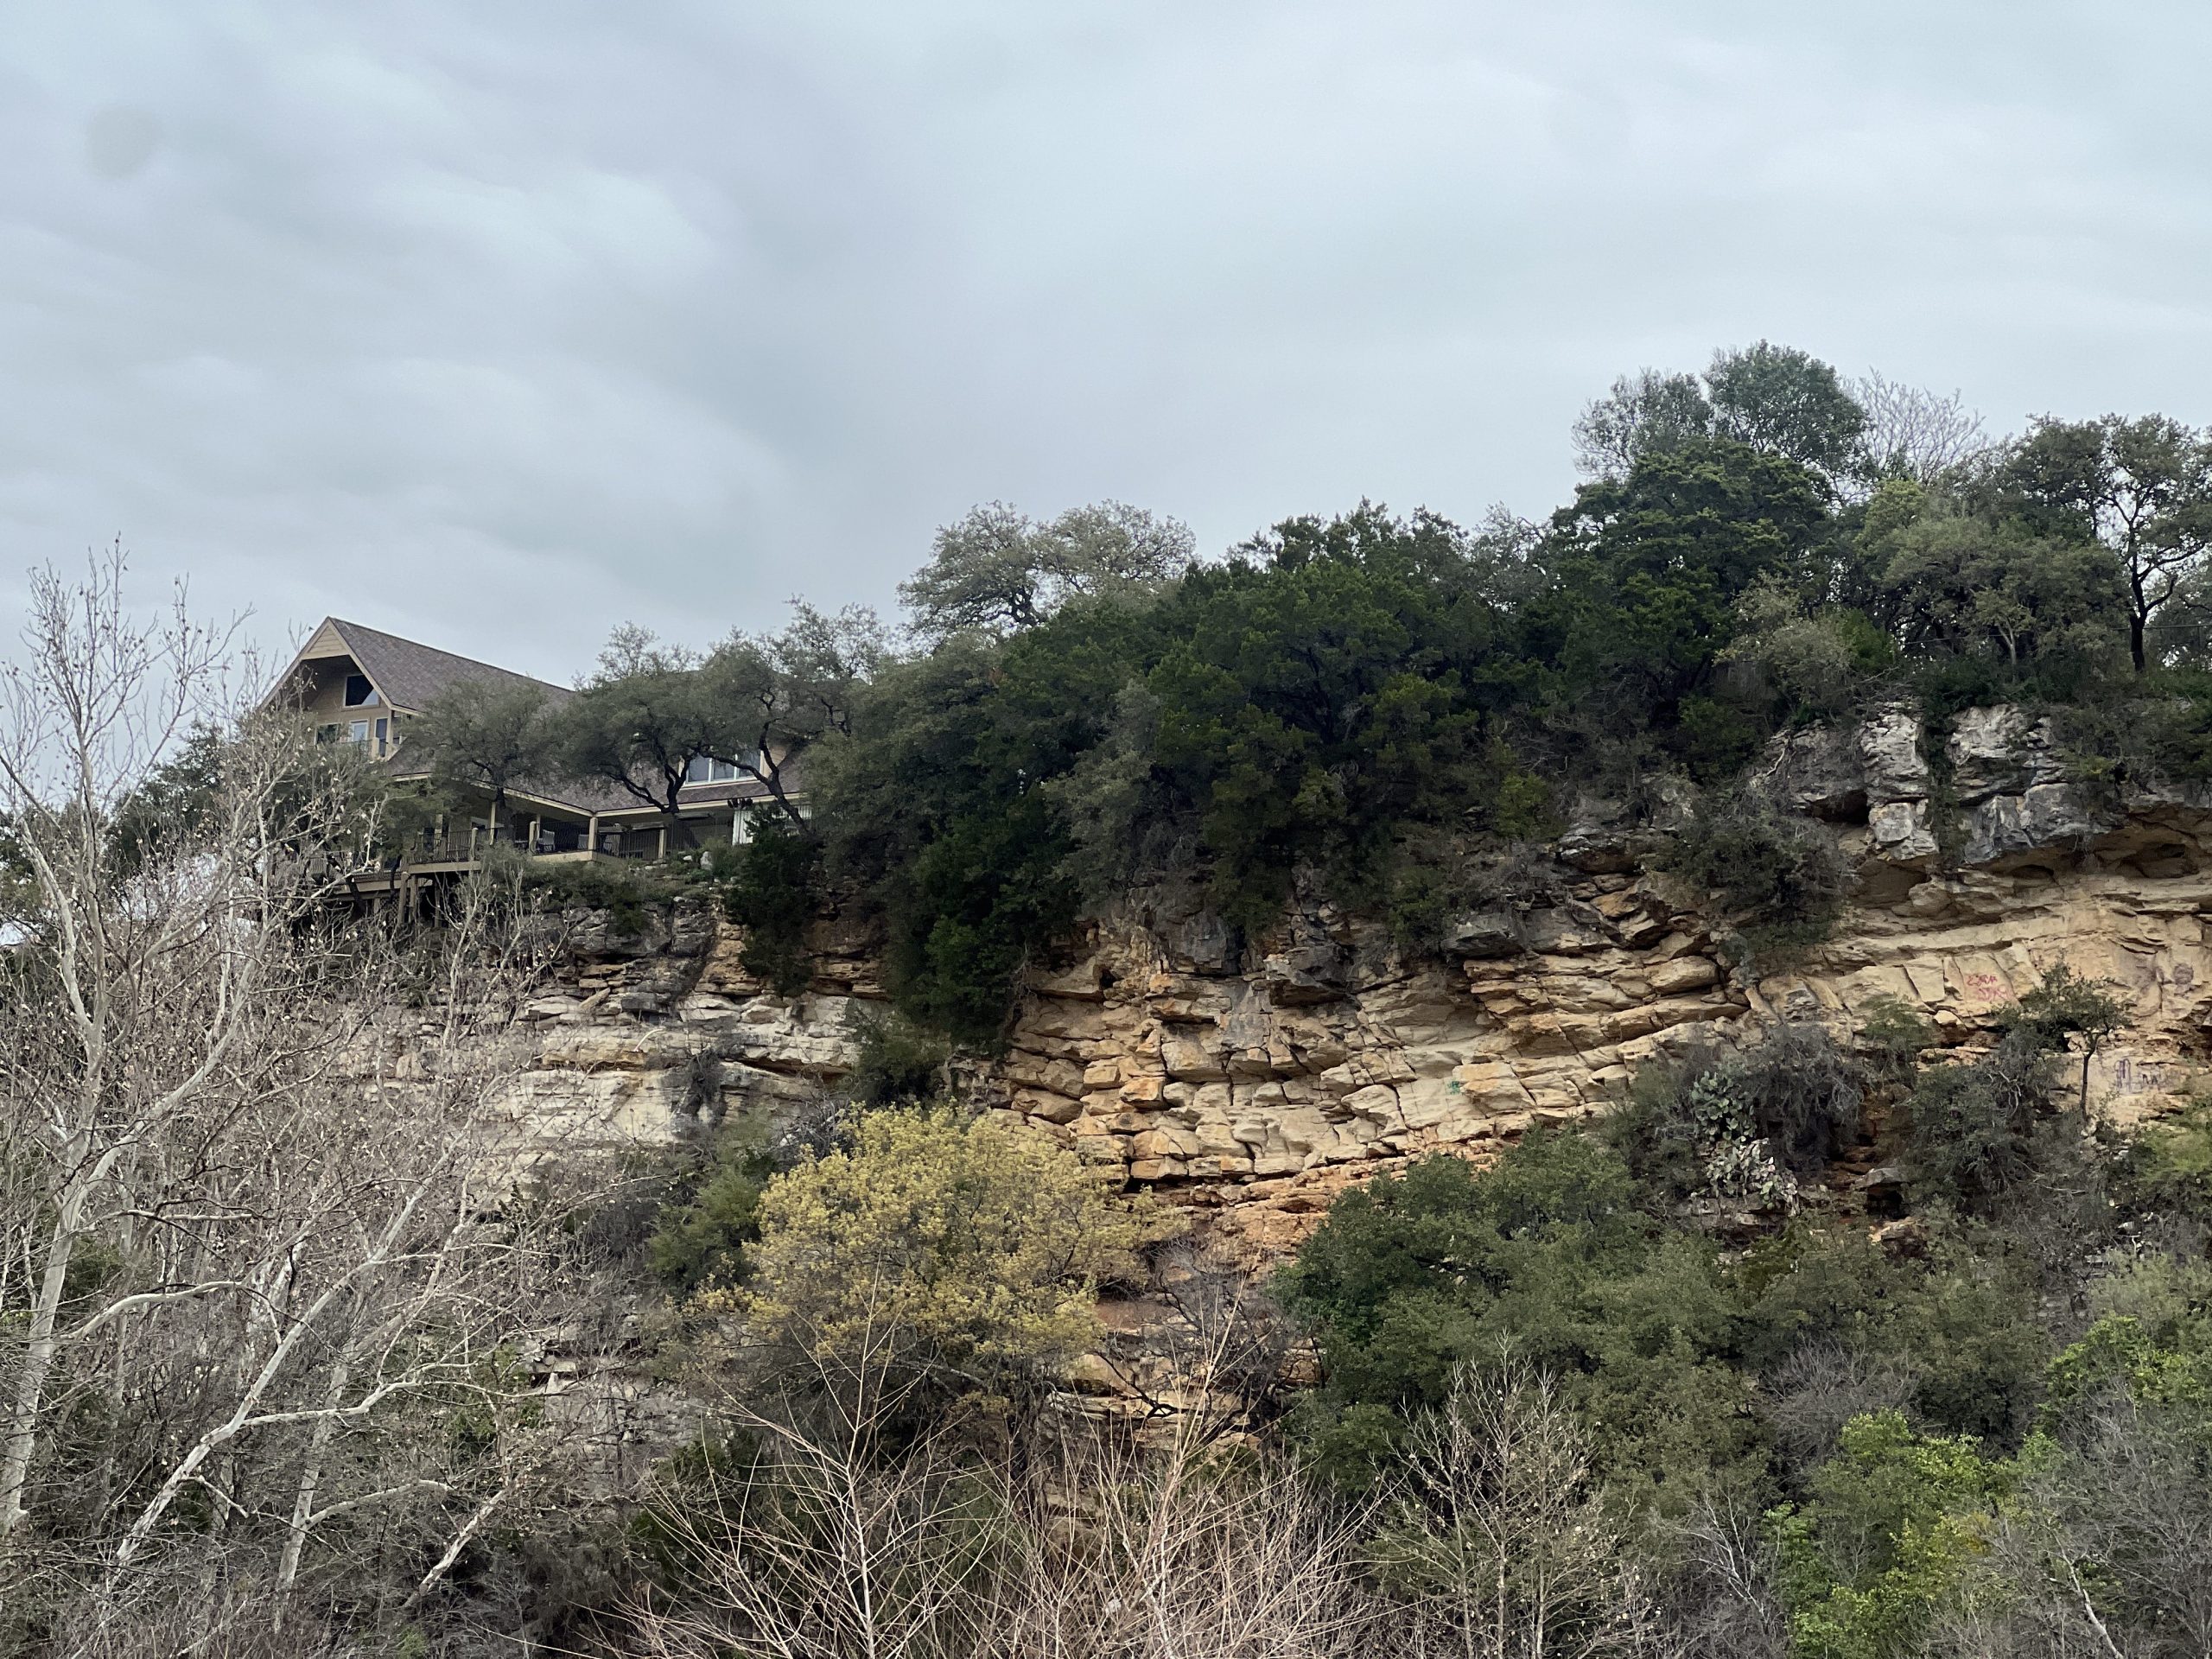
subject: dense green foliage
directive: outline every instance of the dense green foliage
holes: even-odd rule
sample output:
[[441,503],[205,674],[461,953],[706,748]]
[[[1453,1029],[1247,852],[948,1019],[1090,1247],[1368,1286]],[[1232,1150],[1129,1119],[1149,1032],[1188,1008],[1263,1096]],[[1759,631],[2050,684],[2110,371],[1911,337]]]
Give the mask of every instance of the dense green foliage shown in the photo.
[[2202,435],[2162,418],[2038,421],[2024,438],[1991,445],[1958,408],[1878,378],[1851,384],[1806,353],[1764,342],[1717,354],[1702,374],[1624,378],[1575,428],[1589,481],[1548,518],[1463,527],[1365,503],[1338,517],[1290,518],[1208,563],[1180,525],[1112,502],[1039,522],[995,503],[940,531],[931,562],[901,588],[912,621],[903,653],[865,613],[800,610],[781,634],[738,635],[703,654],[619,630],[595,677],[547,721],[518,702],[433,721],[442,771],[494,790],[523,758],[667,806],[693,756],[713,755],[754,782],[812,858],[775,846],[746,860],[730,902],[750,919],[760,970],[791,985],[804,911],[830,898],[882,927],[900,1007],[966,1045],[994,1041],[1022,965],[1049,956],[1087,910],[1137,883],[1194,880],[1236,939],[1270,926],[1300,880],[1393,918],[1408,944],[1430,939],[1472,894],[1469,869],[1501,867],[1516,844],[1557,831],[1580,795],[1644,811],[1702,787],[1707,802],[1673,827],[1674,867],[1717,893],[1752,950],[1787,948],[1818,934],[1842,887],[1833,852],[1737,786],[1745,764],[1777,730],[1901,698],[1942,717],[1978,702],[2025,700],[2054,712],[2085,783],[2212,775],[2212,616],[2202,563],[2212,539],[2212,451]]
[[1790,1608],[1794,1644],[1810,1659],[1885,1659],[1913,1652],[1934,1611],[1957,1592],[1978,1554],[1996,1502],[2010,1484],[2008,1470],[1985,1459],[1973,1437],[1916,1433],[1903,1412],[1887,1410],[1856,1417],[1844,1427],[1837,1452],[1813,1473],[1807,1503],[1777,1510],[1783,1598]]
[[646,1247],[652,1274],[674,1294],[683,1295],[742,1281],[749,1265],[747,1249],[760,1240],[760,1203],[774,1167],[765,1154],[740,1136],[727,1136],[696,1169],[687,1171],[662,1201]]
[[1569,1378],[1573,1399],[1597,1430],[1601,1474],[1673,1507],[1688,1501],[1681,1478],[1734,1471],[1754,1449],[1745,1379],[1726,1363],[1736,1348],[1738,1316],[1713,1252],[1688,1236],[1664,1232],[1638,1207],[1637,1186],[1619,1157],[1579,1134],[1535,1134],[1481,1177],[1458,1158],[1435,1157],[1345,1197],[1282,1278],[1286,1306],[1314,1325],[1328,1382],[1305,1404],[1303,1427],[1320,1462],[1340,1479],[1358,1484],[1384,1467],[1413,1417],[1443,1402],[1461,1362],[1508,1351]]
[[[2008,696],[2094,709],[2152,691],[2130,671],[2127,551],[2115,520],[2075,506],[2024,445],[1918,465],[1854,448],[1864,422],[1829,371],[1802,356],[1765,346],[1717,362],[1696,416],[1630,447],[1546,523],[1493,522],[1471,533],[1425,512],[1400,518],[1367,503],[1335,520],[1293,519],[1177,579],[1155,561],[1145,580],[1059,588],[1053,608],[998,607],[988,629],[930,625],[931,651],[882,674],[857,698],[852,742],[816,751],[827,871],[887,919],[908,1009],[969,1039],[995,1030],[1010,970],[1044,951],[1084,905],[1160,874],[1196,874],[1233,927],[1268,925],[1302,870],[1344,897],[1403,916],[1414,939],[1459,894],[1467,854],[1550,832],[1577,791],[1637,801],[1664,773],[1722,786],[1777,728],[1902,696],[1940,709]],[[1777,820],[1729,788],[1678,836],[1678,868],[1722,893],[1756,947],[1784,945],[1816,931],[1840,895],[1840,868],[1815,831]],[[2137,771],[2185,767],[2205,746],[2174,701],[2190,671],[2153,664],[2162,746]],[[969,525],[939,553],[960,563],[931,581],[1020,565],[1025,543]],[[2167,603],[2163,661],[2186,662],[2196,631],[2184,592]]]
[[733,867],[722,890],[727,915],[746,930],[741,958],[746,968],[780,995],[790,995],[804,989],[812,972],[806,931],[816,913],[818,850],[814,842],[772,820],[756,830],[752,838],[728,861]]
[[1655,861],[1713,894],[1726,911],[1745,919],[1742,938],[1753,949],[1803,943],[1818,935],[1840,910],[1848,884],[1847,868],[1828,832],[1807,819],[1785,813],[1760,796],[1740,795],[1702,801],[1662,843]]
[[[1980,1059],[1918,1068],[1923,1032],[1878,1008],[1853,1058],[1815,1028],[1781,1027],[1749,1051],[1647,1067],[1603,1140],[1560,1129],[1534,1131],[1484,1170],[1439,1155],[1345,1193],[1280,1278],[1282,1299],[1314,1334],[1325,1376],[1290,1418],[1291,1433],[1323,1473],[1355,1488],[1389,1483],[1471,1363],[1528,1362],[1554,1378],[1586,1440],[1590,1468],[1658,1570],[1694,1583],[1718,1515],[1762,1539],[1775,1651],[1808,1659],[1897,1659],[1929,1653],[2038,1653],[2050,1630],[2099,1616],[2152,1653],[2185,1652],[2190,1620],[2206,1612],[2196,1541],[2212,1521],[2212,1276],[2202,1244],[2212,1211],[2202,1109],[2188,1111],[2125,1151],[2086,1133],[2074,1068],[2120,1025],[2111,989],[2059,969],[1994,1021],[1999,1039]],[[1910,1099],[1875,1151],[1913,1169],[1922,1218],[1887,1245],[1814,1193],[1831,1160],[1858,1142],[1865,1091],[1904,1084]],[[1713,1222],[1749,1211],[1781,1218],[1744,1249]]]

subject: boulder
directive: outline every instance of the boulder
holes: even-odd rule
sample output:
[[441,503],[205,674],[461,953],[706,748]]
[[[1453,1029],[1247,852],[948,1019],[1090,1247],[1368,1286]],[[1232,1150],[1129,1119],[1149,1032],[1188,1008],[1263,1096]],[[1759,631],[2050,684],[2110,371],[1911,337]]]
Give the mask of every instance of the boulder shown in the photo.
[[1161,929],[1161,938],[1170,961],[1179,971],[1212,975],[1233,970],[1234,935],[1226,920],[1210,910],[1201,910],[1170,923]]
[[1033,969],[1027,982],[1029,989],[1040,995],[1084,1001],[1102,1001],[1104,992],[1101,963],[1095,954],[1065,971],[1055,973]]
[[1774,759],[1768,771],[1768,787],[1794,811],[1832,821],[1857,822],[1868,804],[1865,768],[1855,733],[1841,727],[1817,727],[1779,734],[1773,743]]
[[1224,1081],[1230,1076],[1224,1058],[1200,1042],[1179,1034],[1163,1039],[1160,1049],[1161,1059],[1168,1077],[1179,1081],[1205,1083]]
[[1961,805],[1972,805],[1998,793],[2021,793],[2033,779],[2028,744],[2032,724],[2024,712],[2012,704],[1964,709],[1955,717],[1945,746],[1953,795]]
[[1445,931],[1442,948],[1451,956],[1465,959],[1496,958],[1521,954],[1528,949],[1518,914],[1510,908],[1500,907],[1465,913],[1449,924]]
[[1559,906],[1533,910],[1523,919],[1523,935],[1529,949],[1543,954],[1576,955],[1604,950],[1613,943],[1613,936],[1602,916],[1590,906],[1572,902]]
[[1961,856],[1964,864],[1977,865],[2021,860],[2032,854],[2075,853],[2109,826],[2091,810],[2070,785],[2060,782],[2034,785],[2016,795],[1996,795],[1983,801],[1970,815]]
[[1586,806],[1584,813],[1573,820],[1554,847],[1559,861],[1586,874],[1622,874],[1635,870],[1638,865],[1624,827],[1618,815]]
[[1345,991],[1344,963],[1340,950],[1325,938],[1310,938],[1263,957],[1259,977],[1272,1003],[1279,1007],[1306,1006],[1338,1000]]
[[1901,706],[1881,710],[1861,724],[1856,734],[1856,746],[1869,804],[1926,798],[1929,786],[1929,772],[1919,748],[1921,725],[1916,712]]
[[1928,804],[1924,799],[1885,801],[1871,807],[1868,816],[1872,855],[1886,863],[1923,867],[1934,861],[1940,850],[1933,831]]
[[1051,1124],[1064,1125],[1074,1122],[1083,1112],[1082,1102],[1039,1089],[1016,1091],[1014,1099],[1016,1108],[1028,1116]]
[[1856,1178],[1850,1185],[1851,1190],[1857,1192],[1871,1192],[1882,1190],[1900,1190],[1907,1184],[1907,1173],[1902,1166],[1885,1165],[1871,1169]]
[[1719,965],[1703,956],[1687,955],[1660,964],[1649,970],[1645,978],[1654,992],[1665,997],[1707,988],[1719,983],[1722,975]]

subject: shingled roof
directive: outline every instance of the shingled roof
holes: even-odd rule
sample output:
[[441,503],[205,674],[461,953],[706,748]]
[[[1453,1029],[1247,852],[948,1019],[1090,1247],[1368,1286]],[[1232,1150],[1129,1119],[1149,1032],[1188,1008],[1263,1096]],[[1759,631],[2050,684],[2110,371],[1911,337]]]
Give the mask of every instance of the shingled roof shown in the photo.
[[[285,696],[307,664],[346,657],[373,683],[385,705],[400,713],[419,714],[454,686],[471,683],[488,688],[532,686],[556,704],[574,695],[570,689],[331,616],[315,630],[270,695],[272,700]],[[512,796],[562,804],[585,814],[651,811],[647,804],[606,780],[593,779],[528,779],[516,781],[508,791]],[[684,786],[682,803],[688,807],[708,807],[748,800],[763,792],[754,785],[733,783]],[[426,774],[424,764],[404,746],[381,763],[394,779],[419,779]]]
[[537,687],[556,702],[571,695],[568,689],[492,664],[436,649],[353,622],[333,617],[326,620],[316,638],[333,633],[391,705],[402,709],[420,710],[429,706],[441,693],[459,683],[475,683],[490,688],[522,683]]

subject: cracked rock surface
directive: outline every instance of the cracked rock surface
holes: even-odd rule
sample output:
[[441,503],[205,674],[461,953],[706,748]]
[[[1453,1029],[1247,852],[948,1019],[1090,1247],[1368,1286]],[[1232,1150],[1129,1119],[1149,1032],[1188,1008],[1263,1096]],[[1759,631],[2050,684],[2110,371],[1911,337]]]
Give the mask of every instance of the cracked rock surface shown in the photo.
[[[1783,967],[1746,969],[1704,897],[1646,868],[1649,840],[1590,803],[1550,853],[1553,880],[1522,902],[1503,899],[1448,925],[1441,955],[1401,952],[1381,925],[1307,898],[1267,935],[1244,938],[1192,899],[1136,894],[1024,986],[1005,1053],[974,1074],[981,1097],[1122,1179],[1208,1212],[1217,1232],[1266,1252],[1292,1245],[1344,1185],[1439,1147],[1478,1156],[1538,1122],[1591,1115],[1619,1098],[1637,1065],[1694,1045],[1739,1043],[1776,1018],[1820,1018],[1846,1028],[1879,995],[1915,1007],[1951,1043],[1978,1041],[1990,1016],[2059,962],[2120,985],[2134,1002],[2137,1027],[2098,1060],[2100,1091],[2122,1119],[2161,1109],[2212,1050],[2212,799],[2142,787],[2101,798],[2072,780],[2047,723],[2002,706],[1966,711],[1936,741],[1908,709],[1885,709],[1855,727],[1787,734],[1770,752],[1756,785],[1828,828],[1858,874],[1855,897],[1827,938]],[[667,1142],[694,1122],[741,1114],[768,1121],[804,1103],[854,1064],[854,1018],[884,995],[866,943],[823,924],[809,991],[778,998],[744,972],[736,931],[699,901],[624,938],[599,913],[571,916],[572,960],[561,982],[529,1007],[515,1103],[548,1141],[601,1148]]]

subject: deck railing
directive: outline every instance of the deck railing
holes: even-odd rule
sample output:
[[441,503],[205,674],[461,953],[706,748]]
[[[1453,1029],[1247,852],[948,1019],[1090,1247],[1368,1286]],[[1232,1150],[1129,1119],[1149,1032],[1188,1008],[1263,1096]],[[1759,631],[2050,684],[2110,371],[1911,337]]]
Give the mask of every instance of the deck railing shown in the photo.
[[541,831],[534,840],[503,829],[494,836],[480,831],[473,836],[450,835],[413,837],[392,853],[407,866],[477,862],[495,847],[529,855],[580,855],[593,851],[602,855],[647,860],[658,855],[658,837],[652,830],[626,835],[620,831],[601,831],[594,849],[580,835],[563,837],[549,830]]

